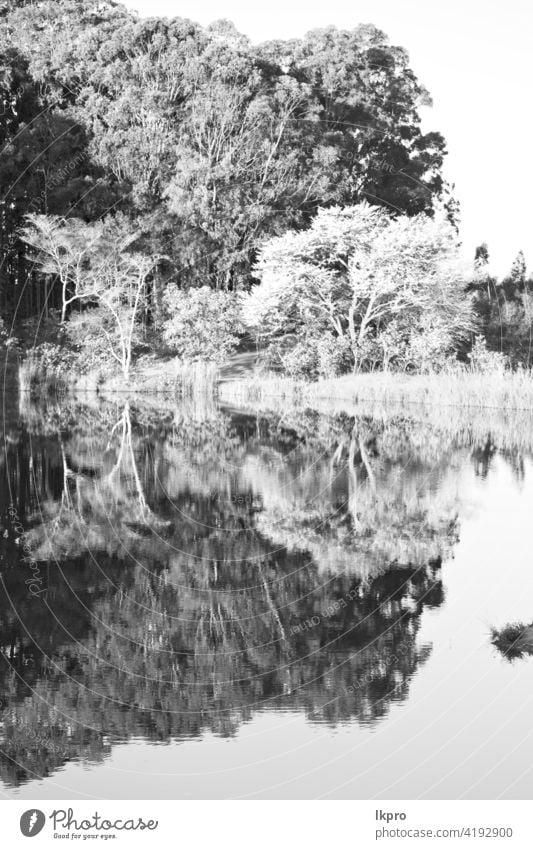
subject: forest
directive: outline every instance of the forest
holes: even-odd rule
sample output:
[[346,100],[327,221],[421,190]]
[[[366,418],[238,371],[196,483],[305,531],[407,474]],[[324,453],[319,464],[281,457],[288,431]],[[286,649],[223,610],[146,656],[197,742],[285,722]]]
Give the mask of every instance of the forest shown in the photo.
[[447,146],[440,132],[423,132],[419,110],[431,105],[431,96],[410,68],[408,53],[371,24],[344,31],[331,27],[311,32],[301,39],[253,44],[226,19],[205,27],[180,18],[141,18],[118,3],[89,0],[9,1],[0,6],[0,136],[0,306],[2,346],[34,380],[53,375],[96,375],[96,384],[113,375],[128,383],[146,364],[226,364],[235,353],[256,347],[264,369],[307,380],[364,371],[435,372],[470,363],[483,370],[530,368],[533,284],[521,252],[502,281],[489,274],[489,248],[481,244],[469,264],[461,258],[459,207],[442,171]]

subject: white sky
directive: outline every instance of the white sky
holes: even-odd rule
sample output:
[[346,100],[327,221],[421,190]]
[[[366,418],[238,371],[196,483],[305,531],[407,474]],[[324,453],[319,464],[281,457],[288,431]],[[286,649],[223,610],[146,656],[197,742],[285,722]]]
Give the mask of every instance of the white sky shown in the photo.
[[392,42],[408,49],[412,68],[433,97],[434,109],[424,111],[424,128],[441,131],[447,140],[446,177],[455,184],[455,195],[461,203],[461,233],[467,257],[473,256],[475,245],[487,241],[494,271],[505,274],[519,249],[524,249],[529,269],[533,270],[533,223],[530,209],[533,197],[532,157],[533,153],[533,0],[390,0],[268,0],[256,3],[248,0],[125,0],[125,4],[145,16],[185,17],[205,24],[226,17],[254,41],[302,36],[309,29],[330,25],[351,29],[359,23],[372,23],[386,32]]

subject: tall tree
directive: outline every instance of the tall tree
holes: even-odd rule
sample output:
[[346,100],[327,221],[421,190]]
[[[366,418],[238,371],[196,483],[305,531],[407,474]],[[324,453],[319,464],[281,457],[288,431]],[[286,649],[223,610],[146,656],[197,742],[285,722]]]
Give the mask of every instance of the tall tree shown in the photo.
[[525,257],[523,251],[520,249],[512,265],[509,277],[510,283],[514,286],[517,291],[523,291],[525,287],[527,272]]
[[390,45],[385,35],[373,26],[361,26],[350,32],[328,29],[311,33],[302,41],[278,42],[255,47],[226,21],[207,28],[179,19],[138,19],[118,4],[68,0],[44,1],[37,6],[13,12],[6,25],[10,38],[27,59],[31,75],[58,98],[66,112],[85,128],[93,161],[125,192],[124,201],[149,220],[145,229],[150,251],[168,253],[173,259],[173,273],[182,286],[210,284],[217,288],[234,289],[249,285],[250,269],[262,240],[289,228],[308,224],[317,207],[336,203],[351,204],[365,198],[371,203],[409,214],[433,212],[434,200],[447,192],[440,171],[446,147],[439,133],[422,134],[418,110],[430,100],[409,67],[406,51]]
[[261,252],[256,270],[260,283],[250,294],[245,304],[245,316],[251,326],[272,345],[296,346],[299,367],[305,369],[307,360],[311,355],[319,356],[325,333],[330,335],[329,344],[345,351],[348,345],[353,366],[357,368],[367,362],[372,348],[382,352],[376,357],[386,364],[396,362],[404,366],[433,364],[474,328],[470,297],[465,293],[463,270],[459,261],[457,233],[442,213],[433,219],[425,215],[391,217],[385,210],[363,203],[353,207],[319,211],[309,230],[287,233],[266,243]]

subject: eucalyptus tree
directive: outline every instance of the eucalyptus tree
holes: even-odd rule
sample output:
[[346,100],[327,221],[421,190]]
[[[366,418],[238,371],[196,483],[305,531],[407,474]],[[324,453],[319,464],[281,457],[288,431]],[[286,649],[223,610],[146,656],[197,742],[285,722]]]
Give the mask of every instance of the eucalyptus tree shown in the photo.
[[[411,214],[422,212],[432,213],[435,197],[448,196],[441,169],[446,152],[444,139],[439,132],[422,133],[419,111],[432,103],[429,93],[416,77],[409,65],[409,56],[405,49],[391,44],[385,33],[371,24],[363,24],[350,31],[337,29],[333,26],[311,31],[302,39],[266,43],[259,48],[261,54],[310,86],[314,102],[314,122],[306,122],[306,131],[322,151],[322,158],[329,156],[330,183],[337,201],[348,204],[366,197],[368,201]],[[449,213],[453,217],[455,207],[449,202]]]
[[[352,204],[362,199],[410,214],[433,212],[434,199],[447,193],[440,171],[446,147],[440,134],[421,132],[419,110],[431,100],[410,69],[406,51],[390,45],[384,33],[371,26],[361,26],[349,32],[332,28],[311,32],[305,39],[254,46],[227,21],[205,28],[183,19],[139,19],[119,4],[68,0],[45,0],[37,5],[11,12],[4,29],[26,60],[31,77],[58,100],[65,115],[76,122],[87,134],[91,168],[101,168],[98,185],[112,188],[117,202],[151,219],[146,236],[149,251],[170,254],[173,264],[172,275],[184,286],[208,283],[214,288],[235,289],[250,287],[250,268],[264,239],[309,222],[319,205]],[[88,217],[95,218],[106,210],[94,203]]]

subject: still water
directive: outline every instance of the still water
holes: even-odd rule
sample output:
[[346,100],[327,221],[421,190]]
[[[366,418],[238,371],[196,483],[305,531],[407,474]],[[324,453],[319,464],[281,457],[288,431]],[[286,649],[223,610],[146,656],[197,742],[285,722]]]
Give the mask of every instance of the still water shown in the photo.
[[269,412],[161,400],[28,403],[12,399],[3,430],[0,548],[0,795],[11,798],[531,798],[533,790],[533,657],[510,660],[491,643],[491,628],[533,620],[532,527],[533,485],[533,430],[531,423],[401,411],[368,411],[322,415],[308,410]]

